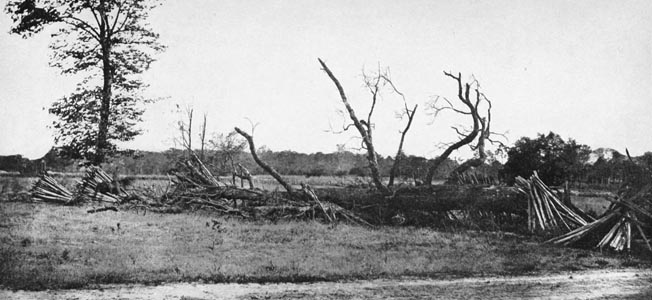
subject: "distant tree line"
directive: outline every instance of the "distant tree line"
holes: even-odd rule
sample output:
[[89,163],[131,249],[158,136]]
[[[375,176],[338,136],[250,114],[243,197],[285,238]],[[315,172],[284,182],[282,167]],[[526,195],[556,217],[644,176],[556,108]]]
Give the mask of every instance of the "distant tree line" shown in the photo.
[[[551,132],[547,134],[539,134],[536,138],[523,137],[516,141],[513,146],[506,149],[508,159],[503,165],[495,159],[467,171],[497,179],[507,184],[513,184],[515,176],[530,177],[534,170],[538,172],[540,178],[549,185],[561,185],[567,182],[574,186],[615,187],[628,180],[628,176],[636,176],[628,171],[633,163],[652,169],[652,152],[647,152],[641,156],[629,158],[616,150],[601,148],[595,150],[572,139],[564,140],[557,134]],[[291,151],[272,151],[263,146],[257,150],[260,157],[283,175],[324,176],[370,176],[366,154],[340,150],[333,153],[324,153],[320,152],[308,154]],[[170,149],[162,152],[140,151],[127,151],[108,160],[103,166],[108,169],[117,167],[120,173],[126,175],[162,175],[173,169],[178,161],[186,158],[187,151],[179,149]],[[42,159],[30,160],[18,155],[0,156],[0,171],[17,172],[25,176],[35,176],[44,165],[49,171],[69,173],[79,172],[85,161],[64,156],[65,152],[53,147]],[[266,174],[253,160],[251,154],[243,148],[223,147],[215,147],[210,150],[204,150],[202,155],[207,166],[216,174],[222,176],[231,176],[233,171],[233,162],[240,164],[254,175]],[[397,177],[410,180],[420,180],[426,177],[430,160],[419,156],[401,154],[401,160],[396,173]],[[448,159],[437,171],[434,178],[439,180],[448,179],[449,175],[460,166],[458,162]],[[394,157],[378,157],[378,170],[383,177],[387,177],[394,163]]]
[[[320,176],[342,176],[346,175],[363,176],[369,176],[365,155],[346,151],[327,153],[320,152],[308,154],[291,151],[271,151],[262,146],[258,151],[260,156],[282,174],[287,175]],[[127,151],[108,160],[103,166],[110,168],[118,167],[121,174],[130,175],[160,175],[165,174],[174,167],[178,160],[184,157],[186,151],[178,149],[170,149],[162,152],[142,151]],[[43,164],[49,171],[69,173],[78,172],[87,161],[65,157],[65,153],[53,148],[42,159],[30,160],[18,155],[0,156],[0,170],[11,172],[18,172],[27,176],[36,175]],[[429,160],[418,156],[410,155],[404,157],[397,173],[402,178],[422,178],[427,171],[425,163]],[[205,150],[204,155],[204,161],[214,173],[223,176],[231,175],[232,169],[225,159],[225,152],[217,150]],[[249,170],[253,175],[266,174],[255,162],[249,153],[243,150],[233,154],[233,160],[239,163]],[[379,158],[379,171],[384,176],[388,176],[394,161],[391,156]],[[457,165],[456,161],[448,160],[438,171],[435,178],[444,179]]]

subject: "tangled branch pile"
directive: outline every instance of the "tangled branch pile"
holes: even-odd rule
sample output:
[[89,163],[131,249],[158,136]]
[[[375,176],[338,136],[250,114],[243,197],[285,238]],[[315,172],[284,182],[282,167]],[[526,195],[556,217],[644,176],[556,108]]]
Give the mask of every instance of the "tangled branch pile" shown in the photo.
[[310,186],[302,184],[301,192],[273,192],[252,188],[241,188],[221,182],[219,178],[213,175],[196,155],[191,154],[189,159],[179,162],[175,170],[170,173],[175,176],[173,189],[161,197],[161,203],[170,206],[176,206],[185,209],[210,209],[224,214],[241,216],[247,218],[286,219],[297,219],[320,218],[328,222],[335,222],[339,220],[346,220],[353,223],[367,225],[371,225],[353,213],[332,202],[320,200]]
[[36,201],[44,201],[68,205],[88,201],[110,203],[110,206],[89,210],[90,213],[108,210],[117,210],[121,204],[128,208],[135,208],[158,212],[177,213],[185,210],[208,209],[224,214],[239,216],[245,218],[292,219],[320,218],[328,222],[335,222],[342,220],[370,226],[370,224],[350,211],[332,202],[320,200],[310,186],[303,184],[300,192],[273,192],[252,188],[246,189],[224,183],[218,177],[214,176],[206,166],[194,153],[190,152],[189,158],[178,161],[177,167],[169,173],[175,177],[171,181],[171,189],[167,189],[160,197],[152,198],[127,192],[116,175],[112,177],[98,167],[89,167],[81,180],[77,183],[75,193],[71,192],[45,173],[31,190],[31,196]]

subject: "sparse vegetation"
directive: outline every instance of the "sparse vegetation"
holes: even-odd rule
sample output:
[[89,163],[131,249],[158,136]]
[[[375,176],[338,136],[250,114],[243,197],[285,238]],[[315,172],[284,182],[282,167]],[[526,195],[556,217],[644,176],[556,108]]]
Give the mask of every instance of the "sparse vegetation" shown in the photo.
[[[623,266],[623,256],[604,254],[589,251],[539,245],[537,240],[497,233],[477,232],[439,232],[428,228],[386,227],[374,229],[345,225],[331,226],[313,222],[245,222],[234,219],[215,219],[210,215],[201,212],[170,215],[149,213],[145,215],[131,211],[109,212],[93,215],[85,213],[85,207],[68,207],[45,204],[14,203],[0,203],[0,284],[8,288],[36,289],[88,287],[103,283],[157,283],[173,281],[251,282],[307,281],[406,276],[445,277],[496,274],[525,274],[533,272],[575,270],[594,268],[617,268]],[[648,266],[639,259],[632,259],[627,265]]]

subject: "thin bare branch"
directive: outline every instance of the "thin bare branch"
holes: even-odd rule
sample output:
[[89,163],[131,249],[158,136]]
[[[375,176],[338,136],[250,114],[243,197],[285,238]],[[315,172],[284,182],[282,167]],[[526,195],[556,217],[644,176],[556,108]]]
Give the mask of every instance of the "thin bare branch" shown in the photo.
[[111,26],[110,30],[111,32],[115,32],[116,25],[121,14],[123,7],[123,2],[119,2],[118,10],[117,11],[114,20],[113,24]]
[[[98,42],[101,42],[101,37],[99,32],[94,28],[84,21],[78,18],[72,16],[68,16],[61,19],[61,21],[76,28],[82,29],[83,31],[87,33],[94,39]],[[67,19],[72,19],[70,20]]]
[[[411,111],[406,107],[406,111],[408,115],[408,121],[405,128],[402,132],[396,156],[393,165],[391,169],[389,178],[388,187],[393,187],[395,175],[398,169],[399,164],[401,160],[403,152],[403,146],[406,134],[410,128],[411,125],[418,107],[417,103]],[[403,98],[405,102],[405,98],[403,97]]]
[[341,134],[349,130],[354,125],[353,123],[345,124],[347,125],[342,125],[342,130],[338,131],[334,130],[331,123],[329,121],[329,130],[325,130],[325,132],[327,132],[335,134]]

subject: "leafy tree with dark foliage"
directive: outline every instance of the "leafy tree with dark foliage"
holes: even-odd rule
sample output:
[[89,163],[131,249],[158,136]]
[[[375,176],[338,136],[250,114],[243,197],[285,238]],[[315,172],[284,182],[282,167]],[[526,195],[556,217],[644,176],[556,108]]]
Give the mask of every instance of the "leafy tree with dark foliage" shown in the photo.
[[540,177],[546,184],[553,185],[559,185],[567,180],[572,181],[577,179],[583,172],[591,149],[587,145],[578,144],[575,140],[570,139],[566,142],[557,134],[551,132],[546,135],[540,133],[536,139],[524,137],[515,142],[515,145],[508,150],[508,160],[505,164],[501,174],[508,184],[513,184],[515,176],[529,177],[533,171],[537,171]]
[[140,91],[146,86],[138,76],[146,70],[154,60],[152,55],[165,49],[158,41],[158,35],[151,30],[146,23],[149,12],[160,3],[156,0],[9,0],[5,9],[15,23],[10,32],[27,38],[47,27],[53,27],[51,48],[54,52],[50,65],[59,68],[63,74],[82,74],[86,77],[78,85],[75,92],[54,102],[48,111],[58,117],[53,126],[56,131],[55,140],[70,157],[90,159],[94,164],[99,164],[116,151],[115,141],[129,141],[141,132],[135,126],[144,111],[142,104],[153,101],[140,96]]

